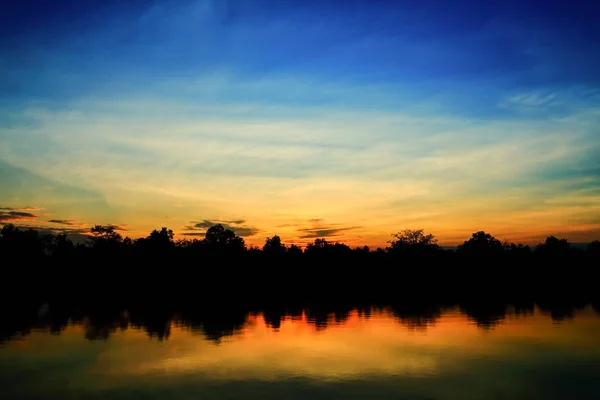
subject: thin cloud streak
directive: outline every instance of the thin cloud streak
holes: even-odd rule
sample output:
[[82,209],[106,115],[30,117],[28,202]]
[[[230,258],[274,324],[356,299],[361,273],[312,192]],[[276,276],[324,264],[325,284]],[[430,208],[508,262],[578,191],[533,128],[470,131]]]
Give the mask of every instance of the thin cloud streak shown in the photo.
[[[191,221],[191,225],[185,227],[183,235],[190,236],[199,236],[204,235],[207,229],[218,224],[222,225],[226,229],[233,231],[237,235],[243,237],[249,237],[257,234],[262,231],[256,227],[245,226],[246,220],[203,220],[201,221]],[[203,231],[201,232],[189,232],[191,231]]]
[[49,223],[53,223],[58,224],[72,226],[77,225],[81,225],[76,222],[71,220],[59,220],[51,219],[53,220],[48,220]]
[[34,220],[40,216],[31,213],[19,211],[0,211],[0,222],[11,222],[29,220]]

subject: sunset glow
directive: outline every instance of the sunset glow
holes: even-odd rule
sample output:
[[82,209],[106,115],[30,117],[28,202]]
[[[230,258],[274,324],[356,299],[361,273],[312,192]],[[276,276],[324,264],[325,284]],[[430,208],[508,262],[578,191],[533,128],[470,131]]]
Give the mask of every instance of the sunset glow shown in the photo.
[[[468,1],[469,14],[454,14],[445,3],[413,2],[393,7],[386,2],[356,2],[337,8],[328,2],[258,1],[187,0],[175,2],[105,2],[84,6],[40,4],[37,8],[10,7],[1,19],[0,118],[0,222],[84,235],[92,224],[120,225],[123,236],[140,237],[165,225],[179,238],[202,238],[208,224],[222,223],[244,238],[247,244],[262,245],[267,237],[278,233],[285,244],[305,244],[319,237],[354,245],[385,246],[391,234],[403,229],[423,229],[436,235],[441,245],[459,245],[475,231],[486,230],[501,240],[537,244],[550,234],[585,243],[600,237],[600,57],[593,36],[573,26],[594,28],[584,20],[572,25],[568,10],[552,10],[566,19],[550,19],[550,7],[513,10],[507,5]],[[33,30],[28,26],[47,15]]]

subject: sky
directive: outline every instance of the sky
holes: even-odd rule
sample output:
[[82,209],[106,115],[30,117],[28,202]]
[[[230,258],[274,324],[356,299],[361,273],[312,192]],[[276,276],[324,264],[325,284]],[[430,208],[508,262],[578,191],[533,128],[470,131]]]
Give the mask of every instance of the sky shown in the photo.
[[577,243],[600,239],[600,29],[596,19],[600,6],[595,0],[409,1],[180,0],[176,1],[6,1],[0,16],[0,222],[80,234],[95,224],[114,224],[124,236],[139,237],[166,225],[180,238],[202,238],[207,227],[220,222],[252,244],[261,246],[267,237],[278,234],[285,243],[305,244],[319,237],[354,245],[385,246],[392,233],[405,229],[421,229],[434,234],[442,245],[457,245],[482,229],[502,240],[534,244],[553,234]]

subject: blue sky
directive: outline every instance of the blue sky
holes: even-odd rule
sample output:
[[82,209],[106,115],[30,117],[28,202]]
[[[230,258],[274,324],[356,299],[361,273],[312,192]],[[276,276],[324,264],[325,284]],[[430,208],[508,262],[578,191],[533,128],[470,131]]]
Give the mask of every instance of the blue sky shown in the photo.
[[3,171],[0,206],[13,209],[40,208],[31,218],[0,217],[5,222],[65,228],[47,221],[66,220],[83,229],[93,223],[116,223],[135,236],[166,224],[178,234],[202,235],[202,221],[222,221],[240,232],[253,233],[246,240],[259,243],[276,232],[289,242],[308,240],[306,232],[352,243],[383,245],[391,233],[406,228],[427,228],[446,243],[458,243],[480,228],[509,240],[535,242],[552,233],[578,241],[598,238],[600,231],[600,73],[600,24],[593,23],[600,7],[595,1],[198,1],[10,2],[0,18],[0,160]]

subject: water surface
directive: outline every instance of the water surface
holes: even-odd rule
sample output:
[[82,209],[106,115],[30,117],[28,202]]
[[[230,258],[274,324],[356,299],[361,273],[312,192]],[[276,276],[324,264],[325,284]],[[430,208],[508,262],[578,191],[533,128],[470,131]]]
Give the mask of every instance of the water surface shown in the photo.
[[46,325],[0,343],[0,399],[128,399],[147,398],[218,399],[247,398],[300,399],[523,399],[600,399],[600,317],[588,306],[565,318],[554,318],[537,308],[525,313],[509,312],[504,316],[485,323],[458,308],[448,308],[432,315],[401,316],[386,308],[347,311],[340,314],[313,315],[308,309],[292,316],[251,313],[225,332],[205,324],[195,325],[175,316],[158,330],[138,323],[125,311],[117,321],[99,323],[88,318],[70,320],[58,329]]

